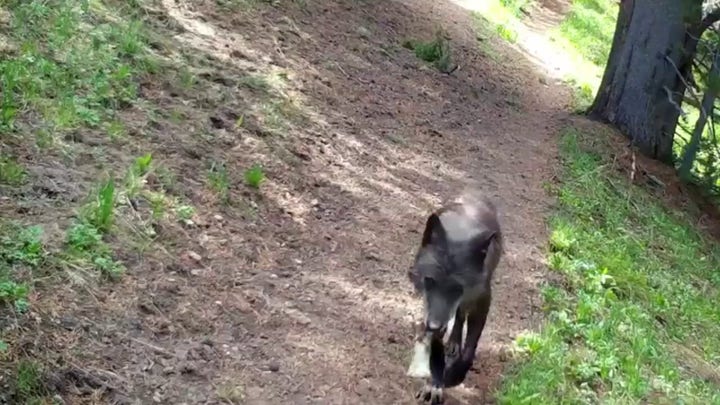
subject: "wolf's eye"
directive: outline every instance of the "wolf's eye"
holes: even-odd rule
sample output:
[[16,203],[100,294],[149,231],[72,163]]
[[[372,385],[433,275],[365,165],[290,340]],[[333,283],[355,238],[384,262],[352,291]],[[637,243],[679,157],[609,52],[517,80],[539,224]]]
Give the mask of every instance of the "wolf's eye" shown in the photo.
[[426,289],[430,289],[434,287],[435,285],[435,281],[433,278],[426,276],[423,279],[423,283]]

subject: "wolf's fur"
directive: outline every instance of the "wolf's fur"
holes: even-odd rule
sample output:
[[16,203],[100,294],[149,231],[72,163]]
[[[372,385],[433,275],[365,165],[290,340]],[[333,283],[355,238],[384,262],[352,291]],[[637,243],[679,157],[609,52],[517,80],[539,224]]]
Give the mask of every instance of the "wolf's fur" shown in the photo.
[[[423,295],[425,303],[425,332],[422,339],[418,339],[416,351],[418,355],[408,373],[419,376],[426,373],[417,365],[421,361],[429,364],[432,384],[424,389],[425,394],[434,404],[442,400],[442,388],[458,385],[463,381],[474,360],[475,352],[490,307],[492,278],[503,252],[503,239],[495,205],[478,192],[473,190],[464,194],[461,198],[446,205],[429,216],[413,268],[408,275],[416,290]],[[454,316],[454,320],[446,346],[441,342],[449,323]],[[467,323],[467,340],[462,345],[462,330]],[[423,356],[429,346],[429,356]],[[446,366],[445,351],[449,352]]]

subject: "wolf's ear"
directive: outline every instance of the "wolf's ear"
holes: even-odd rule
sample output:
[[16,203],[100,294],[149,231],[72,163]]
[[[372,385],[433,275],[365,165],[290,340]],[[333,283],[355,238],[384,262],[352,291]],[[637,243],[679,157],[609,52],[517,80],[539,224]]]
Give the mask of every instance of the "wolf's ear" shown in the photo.
[[423,234],[421,246],[424,247],[428,245],[432,245],[441,248],[446,248],[447,242],[447,235],[439,217],[436,213],[432,213],[427,220],[425,229]]
[[492,242],[497,236],[497,232],[492,230],[485,230],[471,239],[470,243],[470,247],[473,253],[473,257],[480,263],[484,262],[487,255],[488,250]]

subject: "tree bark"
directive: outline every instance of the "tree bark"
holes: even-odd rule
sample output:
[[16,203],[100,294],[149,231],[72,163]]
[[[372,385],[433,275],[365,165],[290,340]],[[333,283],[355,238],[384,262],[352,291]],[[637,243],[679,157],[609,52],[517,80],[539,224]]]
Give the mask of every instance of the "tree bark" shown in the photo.
[[672,151],[674,135],[686,86],[684,80],[689,76],[698,41],[692,34],[697,32],[702,22],[701,0],[621,0],[615,35],[606,69],[597,95],[589,111],[590,116],[613,124],[625,134],[646,155],[670,164],[673,158]]
[[[689,142],[684,152],[679,169],[679,177],[686,181],[690,179],[692,167],[696,159],[697,153],[699,151],[700,143],[703,134],[710,114],[714,112],[714,104],[716,97],[715,89],[709,84],[704,93],[700,108],[700,115],[696,123]],[[710,77],[717,77],[720,73],[720,51],[715,49],[713,57],[711,69],[709,73]]]

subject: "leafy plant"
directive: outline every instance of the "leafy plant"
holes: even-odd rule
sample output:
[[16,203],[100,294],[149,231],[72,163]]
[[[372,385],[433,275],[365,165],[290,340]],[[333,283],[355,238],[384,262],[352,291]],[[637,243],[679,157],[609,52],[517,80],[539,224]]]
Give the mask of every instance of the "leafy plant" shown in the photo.
[[91,204],[88,219],[89,223],[93,225],[97,230],[104,233],[109,231],[112,225],[114,217],[114,212],[116,197],[114,179],[110,179],[101,185],[98,191],[94,202]]

